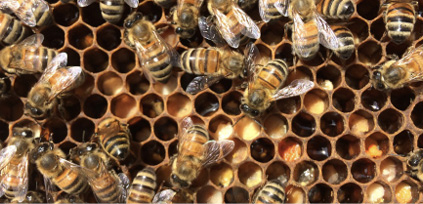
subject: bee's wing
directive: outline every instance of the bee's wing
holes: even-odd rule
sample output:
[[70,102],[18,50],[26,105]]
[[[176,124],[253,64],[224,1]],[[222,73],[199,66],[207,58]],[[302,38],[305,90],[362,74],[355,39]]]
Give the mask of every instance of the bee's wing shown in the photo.
[[[26,199],[25,198],[28,190],[28,179],[29,181],[28,174],[28,164],[29,160],[28,159],[28,155],[24,155],[16,166],[15,170],[14,168],[14,174],[16,175],[20,175],[14,178],[14,182],[15,186],[10,186],[5,183],[9,183],[7,182],[3,182],[0,184],[1,186],[0,191],[0,195],[2,195],[6,192],[3,190],[7,189],[11,190],[16,193],[15,198],[16,199],[20,202],[21,202]],[[3,177],[2,179],[2,180],[10,177]]]
[[0,2],[0,10],[5,10],[9,9],[9,10],[13,11],[17,10],[20,6],[20,1],[14,0],[3,0],[1,1]]
[[410,83],[423,81],[423,74],[422,72],[418,73],[415,72],[411,73],[409,77],[405,82],[406,83]]
[[279,14],[280,12],[283,16],[287,17],[289,16],[288,13],[288,9],[291,1],[289,0],[280,0],[274,3],[275,8],[279,11]]
[[176,193],[174,190],[170,189],[165,189],[167,190],[163,190],[155,194],[154,199],[153,197],[152,203],[167,203],[171,202]]
[[180,56],[178,52],[164,40],[161,36],[157,31],[153,31],[154,36],[155,35],[159,42],[163,43],[164,47],[165,47],[166,51],[169,55],[170,57],[170,61],[168,63],[172,64],[175,67],[181,67],[180,62]]
[[21,42],[17,45],[28,46],[41,47],[43,42],[44,38],[43,34],[34,34],[26,38]]
[[9,145],[4,148],[0,150],[0,170],[1,170],[8,164],[15,154],[17,150],[16,146],[14,145]]
[[58,95],[68,90],[76,84],[74,83],[80,83],[77,85],[79,85],[85,80],[81,80],[81,76],[83,79],[84,75],[84,72],[83,72],[81,67],[77,66],[72,66],[74,67],[68,67],[66,68],[68,73],[64,77],[63,75],[60,77],[56,77],[56,83],[51,84],[51,95],[49,100],[51,100]]
[[52,60],[44,71],[38,82],[39,83],[41,83],[48,82],[48,81],[56,72],[58,68],[65,67],[67,64],[67,55],[65,52],[61,52],[52,59]]
[[267,17],[270,14],[266,11],[269,11],[269,0],[259,0],[259,12],[262,20],[267,23],[267,21],[268,23],[271,19]]
[[194,123],[191,117],[185,117],[181,122],[181,126],[182,134],[178,134],[181,135],[178,139],[180,140],[179,142],[184,139],[189,128],[194,125]]
[[303,47],[308,44],[307,41],[307,31],[305,27],[304,23],[300,16],[297,12],[293,11],[293,28],[292,37],[294,45],[295,46],[299,49],[295,49],[297,53],[301,56],[309,56],[311,55],[309,49],[304,49]]
[[229,22],[233,21],[230,19],[223,13],[218,9],[213,8],[213,11],[216,17],[217,21],[216,20],[218,31],[219,29],[220,33],[225,40],[230,46],[234,48],[238,48],[240,43],[240,35],[236,34],[231,31],[231,23]]
[[77,2],[80,7],[84,7],[88,6],[96,1],[97,0],[78,0]]
[[205,148],[204,155],[204,159],[202,162],[202,167],[206,167],[215,163],[221,160],[232,151],[235,145],[235,143],[231,140],[221,140],[219,141],[211,140],[204,144]]
[[44,183],[45,187],[46,199],[47,203],[54,203],[57,195],[58,194],[58,190],[54,184],[50,179],[43,175]]
[[[3,0],[1,1],[0,2],[0,9],[4,10],[7,9],[11,10],[22,22],[31,27],[35,27],[36,25],[36,20],[33,9],[20,9],[22,1],[12,0]],[[43,0],[32,0],[32,7],[35,8],[42,13],[47,12],[48,12],[49,8],[48,4]]]
[[293,81],[292,80],[291,84],[283,88],[276,93],[276,94],[272,96],[272,100],[277,100],[285,98],[289,98],[291,97],[300,95],[305,93],[310,90],[314,87],[314,82],[311,81],[306,79],[298,79]]
[[126,4],[127,4],[131,7],[133,8],[137,8],[139,4],[139,0],[125,0]]
[[325,47],[329,49],[334,50],[338,49],[340,47],[340,43],[339,40],[334,32],[331,28],[329,24],[325,21],[321,15],[315,11],[314,15],[314,19],[316,22],[318,28],[319,34],[319,42]]
[[207,18],[203,16],[200,16],[198,20],[198,24],[201,35],[206,39],[211,40],[214,44],[215,42],[216,46],[220,47],[224,46],[226,42],[225,41],[221,35],[217,27],[213,23],[213,22],[207,20]]
[[246,47],[244,51],[245,61],[245,63],[248,73],[247,77],[254,76],[255,71],[256,67],[255,61],[260,58],[260,53],[258,49],[253,43],[249,43]]
[[259,27],[256,24],[251,18],[248,14],[247,14],[236,4],[232,4],[232,10],[239,23],[246,27],[241,31],[242,34],[254,39],[259,39],[261,34],[260,31]]
[[198,76],[193,79],[188,85],[186,89],[186,92],[190,94],[194,95],[203,90],[207,88],[221,80],[221,79],[225,77],[221,75],[219,76],[213,76],[201,75],[203,76]]
[[126,200],[128,193],[128,189],[130,185],[130,181],[128,177],[123,173],[119,173],[118,175],[119,181],[119,191],[121,191],[121,195],[119,199],[119,202],[122,203],[126,202]]

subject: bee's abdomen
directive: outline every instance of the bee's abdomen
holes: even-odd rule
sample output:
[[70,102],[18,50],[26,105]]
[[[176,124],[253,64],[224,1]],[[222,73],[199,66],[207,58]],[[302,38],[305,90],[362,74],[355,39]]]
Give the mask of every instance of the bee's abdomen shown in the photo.
[[67,193],[70,194],[77,194],[81,193],[85,191],[88,185],[86,181],[78,172],[72,169],[68,168],[63,168],[62,172],[56,177],[52,179],[54,183],[55,184],[61,189]]
[[18,42],[24,39],[29,32],[30,30],[25,26],[23,26],[21,22],[13,17],[5,13],[0,12],[0,40],[7,44],[13,44]]
[[186,134],[188,139],[180,143],[179,149],[181,154],[179,156],[183,155],[184,156],[192,156],[196,158],[200,158],[202,157],[204,147],[203,146],[208,140],[209,138],[208,133],[204,126],[198,125],[193,125],[188,129]]
[[25,176],[27,173],[21,164],[21,160],[19,159],[12,159],[9,163],[3,170],[1,173],[5,175],[3,177],[1,180],[1,184],[0,184],[3,191],[5,191],[5,196],[10,199],[11,199],[17,196],[19,192],[19,189],[23,187],[22,186],[20,186],[24,184],[23,180],[27,178]]
[[36,22],[36,26],[41,27],[47,26],[53,23],[53,17],[51,12],[49,11],[47,12],[43,11],[43,7],[41,6],[37,6],[34,11],[34,15],[37,23]]
[[269,181],[258,193],[258,194],[255,198],[255,202],[253,203],[284,203],[285,201],[285,193],[284,189],[279,182],[271,181]]
[[154,195],[154,190],[156,187],[156,175],[153,169],[148,167],[140,171],[139,171],[137,175],[134,179],[128,196],[127,203],[150,203]]
[[386,13],[384,17],[386,25],[386,29],[389,35],[393,42],[399,44],[403,42],[410,36],[413,29],[414,29],[415,17],[415,11],[412,5],[408,3],[396,3],[388,5]]
[[106,152],[119,160],[124,160],[129,154],[130,143],[129,138],[127,134],[123,132],[121,132],[113,136],[101,138],[101,142],[103,145]]
[[268,5],[264,8],[266,11],[264,13],[268,19],[278,19],[282,17],[283,16],[274,5],[278,1],[270,0],[266,2],[267,4]]
[[270,61],[262,68],[258,74],[258,75],[257,79],[260,84],[265,87],[272,90],[276,90],[283,86],[284,83],[288,74],[288,67],[286,63],[282,60],[280,59],[276,59],[271,61]]
[[101,0],[100,3],[100,7],[103,18],[108,22],[113,23],[117,23],[121,20],[124,9],[124,4],[123,0]]
[[213,74],[218,73],[219,69],[219,61],[220,55],[218,51],[213,49],[210,49],[198,48],[196,49],[189,49],[184,52],[183,53],[181,57],[181,63],[182,67],[186,72],[195,74],[200,75],[209,75]]
[[116,177],[115,177],[111,174],[108,172],[103,174],[94,180],[90,182],[90,185],[93,191],[98,198],[101,202],[115,202],[113,203],[119,202],[122,193],[120,188],[119,187],[119,183]]
[[347,19],[353,14],[355,10],[354,5],[351,0],[322,0],[317,7],[318,12],[325,16],[326,18],[331,19]]
[[347,28],[343,26],[333,26],[332,28],[334,32],[340,43],[340,47],[334,51],[337,56],[344,60],[348,59],[351,56],[355,49],[354,40],[354,38],[350,30]]
[[[294,49],[296,53],[301,59],[306,60],[313,58],[318,51],[319,49],[319,41],[318,30],[317,25],[312,21],[310,21],[304,24],[304,33],[296,34],[294,34],[293,37]],[[299,36],[297,35],[302,35],[302,39],[301,40]]]
[[166,83],[169,79],[171,75],[171,72],[173,67],[171,61],[171,57],[168,52],[167,49],[165,49],[161,43],[157,42],[151,42],[150,44],[146,46],[147,51],[145,51],[145,56],[146,54],[147,59],[143,60],[145,61],[144,65],[148,69],[155,80],[160,82],[162,83]]

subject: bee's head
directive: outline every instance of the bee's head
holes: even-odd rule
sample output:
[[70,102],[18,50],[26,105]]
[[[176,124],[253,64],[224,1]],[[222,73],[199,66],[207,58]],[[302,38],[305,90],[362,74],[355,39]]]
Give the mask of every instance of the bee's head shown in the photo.
[[171,174],[171,182],[173,186],[182,188],[186,188],[190,186],[190,183],[182,179],[177,175],[175,174]]
[[94,152],[98,147],[96,143],[95,143],[89,142],[91,143],[85,143],[82,145],[71,149],[69,153],[72,159],[79,157],[88,153]]
[[51,151],[54,149],[54,144],[49,142],[41,142],[43,143],[38,143],[33,149],[30,153],[30,160],[32,163],[36,163],[34,162],[42,157],[42,156]]
[[143,18],[143,14],[140,12],[137,12],[133,13],[126,18],[124,22],[124,28],[132,28],[137,21]]
[[375,89],[379,90],[383,90],[387,89],[387,86],[385,85],[385,81],[383,76],[381,72],[379,71],[381,70],[377,70],[373,72],[372,77],[372,84]]
[[410,155],[407,160],[407,165],[411,167],[411,168],[416,167],[417,167],[422,160],[423,158],[423,149],[418,149],[420,150],[417,150]]
[[240,106],[241,111],[245,114],[253,118],[258,116],[261,113],[256,109],[254,109],[250,107],[250,106],[245,103],[242,103]]

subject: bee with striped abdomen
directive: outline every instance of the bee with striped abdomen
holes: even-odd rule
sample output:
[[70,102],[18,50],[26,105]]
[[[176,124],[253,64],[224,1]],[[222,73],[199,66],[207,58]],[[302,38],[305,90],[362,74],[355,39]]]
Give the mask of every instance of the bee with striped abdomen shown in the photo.
[[19,20],[12,16],[6,13],[0,11],[0,41],[1,41],[8,45],[17,43],[23,40],[28,34],[32,32],[29,28],[22,24]]
[[418,1],[407,0],[403,1],[389,0],[382,5],[381,8],[384,9],[383,16],[384,21],[386,30],[388,35],[394,43],[399,44],[403,43],[410,36],[412,31],[413,31],[416,20],[417,11],[418,7]]
[[290,0],[259,0],[259,12],[262,19],[266,23],[272,20],[275,20],[283,17],[283,16],[287,17],[287,10],[289,3]]
[[423,182],[423,149],[417,149],[409,154],[406,162],[408,169],[406,172],[409,176],[421,182]]
[[130,153],[130,142],[131,134],[127,125],[122,123],[118,120],[114,118],[106,118],[98,124],[98,128],[95,134],[95,136],[104,152],[108,155],[115,160],[121,161],[127,158]]
[[151,203],[153,198],[155,194],[156,182],[156,174],[154,170],[150,167],[147,167],[142,170],[138,172],[131,185],[129,192],[128,191],[127,203]]
[[[103,19],[110,23],[117,24],[122,18],[124,10],[124,5],[125,3],[129,5],[129,6],[133,8],[137,8],[139,3],[139,0],[99,0],[100,4],[100,8]],[[98,0],[78,0],[77,2],[80,7],[85,7],[97,1]]]
[[176,7],[172,8],[171,12],[173,17],[173,21],[172,24],[175,24],[175,33],[179,35],[180,37],[185,39],[192,38],[197,30],[199,13],[200,13],[200,8],[203,2],[203,0],[178,0],[178,3]]
[[406,51],[401,59],[392,59],[377,67],[372,76],[371,80],[373,87],[379,90],[396,89],[401,88],[410,83],[415,82],[423,81],[423,46],[420,46],[416,48],[410,48]]
[[338,48],[333,50],[336,56],[343,60],[345,60],[349,59],[354,52],[355,50],[354,37],[350,30],[347,27],[343,26],[331,26],[331,27],[339,41],[339,46]]
[[48,3],[43,0],[2,0],[0,3],[0,10],[9,10],[13,12],[22,22],[31,27],[42,27],[47,26],[53,23],[53,16],[50,10]]
[[278,59],[269,61],[265,66],[259,68],[250,79],[248,86],[244,93],[241,103],[240,108],[245,114],[253,118],[258,116],[270,107],[271,103],[276,100],[287,98],[303,94],[313,88],[314,84],[312,81],[303,79],[296,80],[286,87],[282,89],[289,73],[289,68],[285,61]]
[[52,49],[42,46],[42,43],[45,37],[41,34],[35,34],[30,36],[21,42],[15,45],[8,46],[0,50],[0,67],[6,72],[12,74],[31,74],[40,73],[44,71],[48,65],[52,60],[58,53],[56,50]]
[[44,194],[43,196],[40,192],[34,191],[28,191],[26,195],[24,200],[23,201],[19,201],[19,199],[17,198],[12,199],[10,203],[45,203]]
[[142,13],[137,12],[130,15],[125,21],[124,25],[125,29],[124,34],[124,41],[127,45],[136,50],[142,67],[144,71],[144,75],[151,81],[157,81],[166,84],[170,77],[173,66],[179,66],[178,63],[179,56],[177,52],[165,42],[163,38],[158,33],[152,22],[144,19]]
[[350,0],[320,0],[318,4],[317,5],[317,11],[321,14],[327,19],[332,20],[346,20],[350,18],[351,16],[355,11],[354,3]]
[[170,179],[173,186],[177,188],[188,188],[191,184],[193,180],[197,178],[202,168],[206,167],[221,160],[234,149],[234,142],[230,140],[220,140],[222,141],[209,140],[209,133],[204,125],[195,124],[189,116],[183,119],[181,124],[182,134],[179,135],[178,142],[178,152],[171,160],[171,174]]
[[286,199],[285,189],[284,187],[284,183],[278,179],[274,179],[274,180],[269,181],[260,189],[254,195],[252,203],[256,204],[267,203],[265,204],[276,203],[285,203]]

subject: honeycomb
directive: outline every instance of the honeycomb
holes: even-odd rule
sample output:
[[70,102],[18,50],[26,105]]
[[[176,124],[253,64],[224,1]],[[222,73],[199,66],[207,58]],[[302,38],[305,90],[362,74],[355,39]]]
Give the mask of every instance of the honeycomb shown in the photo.
[[[55,25],[37,31],[45,36],[44,45],[68,53],[69,65],[82,66],[86,73],[86,81],[73,95],[66,98],[64,104],[69,113],[64,119],[55,117],[39,121],[54,134],[53,142],[65,152],[89,139],[99,123],[105,117],[114,116],[129,124],[132,135],[131,156],[123,162],[132,177],[140,170],[148,166],[153,167],[158,175],[158,183],[169,187],[170,168],[168,164],[170,157],[176,153],[178,140],[175,136],[181,132],[180,121],[187,116],[194,116],[205,124],[213,137],[221,124],[235,124],[235,149],[225,160],[207,169],[203,169],[192,186],[195,201],[199,203],[213,202],[244,203],[249,202],[254,192],[268,180],[284,175],[289,179],[286,190],[288,202],[360,203],[373,201],[375,189],[383,192],[381,198],[388,203],[398,203],[396,192],[411,186],[412,202],[423,202],[418,190],[419,183],[403,173],[406,168],[405,156],[413,150],[423,147],[423,102],[421,82],[390,92],[381,92],[371,88],[369,81],[370,67],[380,64],[391,54],[402,55],[408,47],[422,44],[423,18],[418,16],[412,38],[400,45],[381,40],[385,30],[379,0],[355,0],[356,10],[346,26],[354,33],[356,49],[352,57],[344,63],[334,56],[326,62],[317,57],[311,61],[297,63],[296,71],[289,76],[288,81],[300,78],[308,78],[317,84],[314,89],[301,96],[280,100],[274,103],[260,120],[261,127],[248,117],[241,118],[242,114],[238,107],[243,93],[232,80],[223,80],[196,95],[186,94],[185,89],[194,76],[175,69],[168,84],[151,84],[143,75],[136,53],[123,43],[122,21],[117,25],[107,23],[102,19],[98,2],[80,9],[75,2],[63,3],[57,0],[47,0],[53,10]],[[23,114],[23,105],[29,91],[38,79],[31,75],[22,75],[11,79],[12,93],[0,99],[0,140],[7,141],[13,127],[25,125],[34,121]],[[260,23],[262,37],[255,42],[263,59],[282,58],[292,63],[292,43],[289,37],[285,37],[283,26],[288,20],[283,19],[268,24]],[[178,39],[166,20],[169,10],[164,10],[149,0],[141,2],[137,9],[149,17],[157,28],[165,28],[161,36],[180,53],[191,47],[208,46],[207,41],[193,42]],[[283,154],[287,144],[296,145],[302,153],[288,162]],[[373,157],[367,153],[372,144],[377,144],[380,149],[379,155]],[[259,21],[258,11],[256,7],[249,14],[254,20]],[[310,171],[312,180],[304,181],[302,175]],[[333,84],[333,89],[327,88],[326,83]],[[327,50],[321,48],[324,57]],[[127,6],[125,16],[130,12]]]

